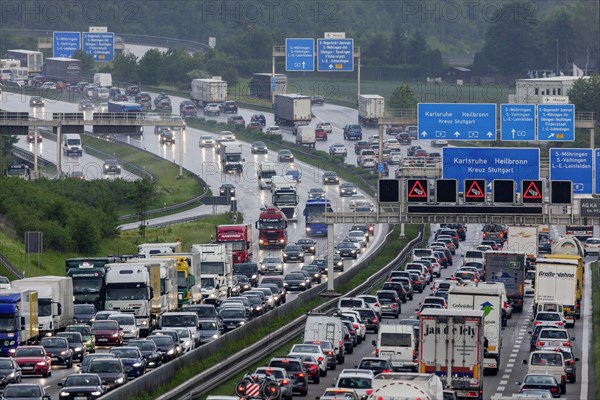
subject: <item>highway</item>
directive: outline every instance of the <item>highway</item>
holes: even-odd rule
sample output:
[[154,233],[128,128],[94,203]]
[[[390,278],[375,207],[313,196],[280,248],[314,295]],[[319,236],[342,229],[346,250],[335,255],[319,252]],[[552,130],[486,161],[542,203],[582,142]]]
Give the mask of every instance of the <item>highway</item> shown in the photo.
[[[500,372],[495,376],[488,375],[484,376],[484,400],[496,395],[510,396],[518,391],[519,387],[515,382],[523,379],[526,373],[526,366],[521,362],[529,357],[529,336],[527,332],[532,328],[532,302],[533,298],[530,296],[526,298],[524,313],[514,313],[507,326],[502,332],[502,342]],[[590,369],[584,367],[585,355],[590,352],[589,342],[583,342],[583,334],[584,326],[592,324],[583,317],[576,324],[574,329],[570,329],[571,335],[576,337],[575,346],[575,356],[580,358],[577,367],[577,383],[567,384],[567,393],[561,398],[576,400],[586,400],[591,397],[595,387],[587,387],[594,379]],[[326,388],[333,387],[341,370],[345,368],[355,368],[363,357],[374,356],[374,347],[370,344],[377,336],[369,332],[367,340],[357,347],[352,355],[346,355],[346,362],[334,371],[328,371],[327,377],[322,377],[320,384],[309,384],[309,391],[306,398],[311,399],[322,395]],[[442,271],[442,278],[449,277],[462,263],[462,255],[465,251],[476,247],[481,241],[480,225],[468,225],[466,242],[461,242],[457,254],[454,258],[454,265]],[[399,319],[408,318],[416,318],[416,309],[421,301],[431,293],[429,286],[422,294],[415,293],[414,299],[402,305],[402,313]],[[589,263],[594,260],[590,257],[586,258],[588,275],[585,281],[585,293],[589,296],[590,288]],[[392,318],[384,317],[382,324],[397,324],[398,320]],[[229,392],[212,394],[235,395],[233,386]],[[432,225],[432,230],[438,227]]]

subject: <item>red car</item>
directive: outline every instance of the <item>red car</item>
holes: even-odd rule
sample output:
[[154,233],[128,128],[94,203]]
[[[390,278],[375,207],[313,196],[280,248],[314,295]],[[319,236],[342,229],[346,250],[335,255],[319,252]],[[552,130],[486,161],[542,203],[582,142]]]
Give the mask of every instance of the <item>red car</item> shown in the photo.
[[321,374],[318,361],[313,357],[309,355],[293,355],[294,358],[299,358],[303,363],[305,369],[308,376],[308,379],[314,383],[319,384],[320,382],[320,378]]
[[316,140],[318,140],[327,141],[328,137],[328,136],[327,132],[323,129],[319,129],[315,130],[315,136]]
[[97,346],[123,346],[123,330],[119,328],[119,324],[117,321],[109,320],[104,320],[102,321],[96,321],[92,324],[91,328],[92,332],[96,339]]
[[41,375],[48,378],[51,374],[51,360],[42,346],[19,346],[13,356],[16,362],[21,369],[23,375]]

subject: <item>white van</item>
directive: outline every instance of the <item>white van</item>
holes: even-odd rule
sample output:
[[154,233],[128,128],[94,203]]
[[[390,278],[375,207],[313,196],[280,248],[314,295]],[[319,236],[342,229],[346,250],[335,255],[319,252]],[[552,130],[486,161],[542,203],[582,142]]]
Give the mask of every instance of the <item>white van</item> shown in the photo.
[[428,248],[416,248],[418,249],[413,249],[412,254],[412,261],[414,261],[427,257],[431,257],[435,258],[435,256],[433,250]]
[[377,340],[372,342],[376,349],[376,357],[388,359],[395,371],[402,369],[406,369],[416,372],[418,367],[417,352],[418,339],[415,331],[415,327],[411,325],[380,325]]
[[463,263],[464,264],[465,264],[469,262],[481,262],[485,267],[485,254],[483,251],[477,250],[467,250],[464,256]]
[[343,325],[340,317],[325,314],[313,313],[307,316],[303,338],[304,341],[327,341],[332,342],[338,364],[344,363],[345,359],[345,355],[343,331]]
[[81,138],[79,134],[63,134],[62,145],[64,154],[68,156],[74,154],[77,156],[82,156],[83,150]]

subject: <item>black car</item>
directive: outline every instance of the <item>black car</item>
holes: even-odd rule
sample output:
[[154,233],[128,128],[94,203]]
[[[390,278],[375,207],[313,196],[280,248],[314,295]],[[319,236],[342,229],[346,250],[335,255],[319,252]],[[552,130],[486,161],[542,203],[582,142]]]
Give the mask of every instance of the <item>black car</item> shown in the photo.
[[268,149],[265,143],[261,141],[256,141],[252,143],[251,149],[251,153],[254,154],[266,154],[268,153]]
[[325,100],[323,96],[317,95],[313,95],[315,96],[311,96],[311,104],[318,105],[323,105],[325,102]]
[[160,101],[164,99],[169,101],[170,104],[170,97],[166,94],[163,92],[162,92],[156,96],[154,100],[154,105],[156,106],[158,105]]
[[278,156],[278,161],[281,162],[292,162],[294,161],[294,157],[292,152],[288,149],[283,149],[279,151]]
[[264,127],[266,124],[266,119],[264,115],[262,114],[253,114],[250,119],[251,122],[257,122]]
[[0,388],[12,383],[21,383],[22,377],[21,368],[17,364],[13,358],[0,358]]
[[375,357],[363,357],[356,369],[362,369],[369,370],[373,371],[374,375],[391,372],[394,371],[388,359]]
[[139,94],[141,89],[140,88],[139,86],[135,85],[129,85],[125,90],[125,94],[128,96],[135,96]]
[[183,311],[192,311],[197,314],[199,319],[207,319],[218,318],[218,313],[215,306],[211,304],[191,304],[183,306]]
[[414,295],[414,289],[412,285],[412,281],[410,278],[406,277],[399,277],[391,279],[391,282],[398,282],[402,284],[408,300],[412,300]]
[[307,252],[311,254],[316,254],[316,249],[317,245],[316,241],[310,238],[301,238],[303,239],[299,239],[296,243],[296,245],[301,246],[304,252]]
[[233,273],[236,275],[245,275],[250,281],[252,286],[255,287],[258,285],[258,281],[259,269],[258,264],[254,263],[238,263],[233,265]]
[[79,105],[79,111],[93,111],[95,108],[94,104],[89,100],[83,99],[81,99]]
[[268,366],[269,367],[274,367],[283,368],[287,371],[288,375],[292,382],[293,391],[298,392],[303,396],[308,395],[308,375],[301,360],[294,358],[272,358]]
[[342,258],[350,258],[357,259],[358,255],[358,251],[356,247],[353,243],[349,242],[342,242],[337,245],[336,249],[336,253]]
[[46,351],[47,355],[51,358],[52,365],[63,365],[67,368],[71,368],[73,364],[73,353],[70,347],[67,339],[63,337],[45,337],[40,341],[40,345],[43,346]]
[[75,323],[80,324],[89,324],[91,320],[97,312],[95,305],[91,304],[75,304],[73,307],[73,311]]
[[240,275],[238,274],[233,276],[235,282],[236,282],[240,289],[240,293],[242,293],[251,289],[252,285],[249,278],[245,275]]
[[463,224],[441,224],[440,227],[442,228],[455,229],[457,233],[460,241],[465,241],[466,239],[466,226]]
[[336,172],[332,171],[325,171],[323,175],[323,183],[326,184],[339,184],[339,177],[338,177]]
[[308,286],[306,282],[306,277],[301,271],[296,271],[285,275],[284,280],[284,287],[289,291],[302,291],[307,290]]
[[301,269],[301,271],[307,271],[310,276],[312,281],[317,283],[321,283],[322,281],[322,275],[320,269],[317,265],[311,264],[309,265],[304,265]]
[[378,334],[380,322],[378,317],[374,310],[370,307],[367,308],[357,308],[354,310],[359,312],[361,320],[361,322],[365,324],[366,330],[371,331]]
[[283,261],[284,263],[288,262],[293,261],[304,263],[305,262],[304,251],[302,247],[298,245],[288,244],[283,250]]
[[150,340],[133,340],[128,343],[128,346],[137,347],[146,361],[146,368],[155,368],[159,367],[162,363],[162,355],[160,354],[154,341]]
[[103,358],[115,358],[113,354],[107,353],[98,353],[94,354],[90,354],[86,355],[80,365],[80,373],[85,373],[89,372],[88,368],[90,364],[94,359]]
[[220,310],[220,314],[222,321],[224,333],[237,328],[243,325],[247,322],[247,318],[246,313],[244,309],[240,307],[241,308],[225,308]]
[[30,99],[30,107],[44,107],[44,101],[42,97],[40,96],[32,96]]
[[55,337],[62,337],[66,338],[73,353],[73,358],[81,362],[86,355],[87,355],[87,351],[85,342],[80,332],[59,332]]
[[357,189],[355,185],[356,184],[351,183],[347,182],[349,183],[344,183],[340,184],[339,188],[340,196],[343,197],[352,196],[358,193]]
[[113,389],[126,383],[127,377],[122,361],[114,357],[112,358],[97,358],[91,361],[88,367],[88,373],[93,374],[97,374],[105,385],[110,389]]
[[128,96],[124,94],[116,94],[114,97],[114,101],[120,101],[124,102],[128,101]]
[[523,393],[532,390],[543,390],[550,391],[553,397],[558,398],[561,394],[561,385],[557,381],[555,376],[548,374],[527,374],[524,378],[523,382],[516,382],[521,385],[518,393]]
[[155,343],[157,352],[161,355],[161,359],[162,363],[168,362],[176,358],[178,354],[177,349],[178,342],[176,344],[172,337],[165,335],[151,335],[146,338],[146,340],[150,340]]
[[103,167],[103,174],[108,175],[108,174],[112,174],[119,175],[121,172],[121,167],[118,161],[113,159],[111,159],[105,161]]
[[238,112],[238,108],[236,102],[234,101],[226,101],[220,106],[221,112],[226,113],[236,113]]
[[236,189],[235,185],[234,185],[230,183],[225,183],[220,186],[219,191],[219,195],[223,197],[223,196],[230,197],[235,197]]
[[59,393],[59,399],[76,400],[84,399],[89,400],[97,399],[98,398],[105,394],[105,389],[102,383],[102,381],[99,375],[94,373],[87,373],[83,374],[79,373],[70,375],[63,382],[59,382],[57,385],[62,388]]
[[406,303],[408,299],[408,295],[404,289],[404,285],[400,282],[385,282],[382,287],[381,289],[384,290],[393,290],[397,293],[399,298],[401,299],[402,303]]

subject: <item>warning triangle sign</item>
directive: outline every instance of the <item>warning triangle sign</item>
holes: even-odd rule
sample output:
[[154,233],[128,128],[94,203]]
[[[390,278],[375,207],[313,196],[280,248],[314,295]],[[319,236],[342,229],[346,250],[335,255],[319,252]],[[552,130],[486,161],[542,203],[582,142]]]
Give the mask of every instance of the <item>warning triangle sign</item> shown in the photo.
[[485,193],[482,189],[478,181],[474,180],[469,187],[466,193],[465,192],[465,197],[471,199],[484,199],[485,197]]
[[537,186],[537,182],[535,181],[531,181],[526,189],[523,194],[523,198],[526,199],[541,199],[542,197],[540,188]]
[[423,186],[420,180],[416,180],[411,189],[409,190],[408,197],[412,199],[427,199],[427,192]]

